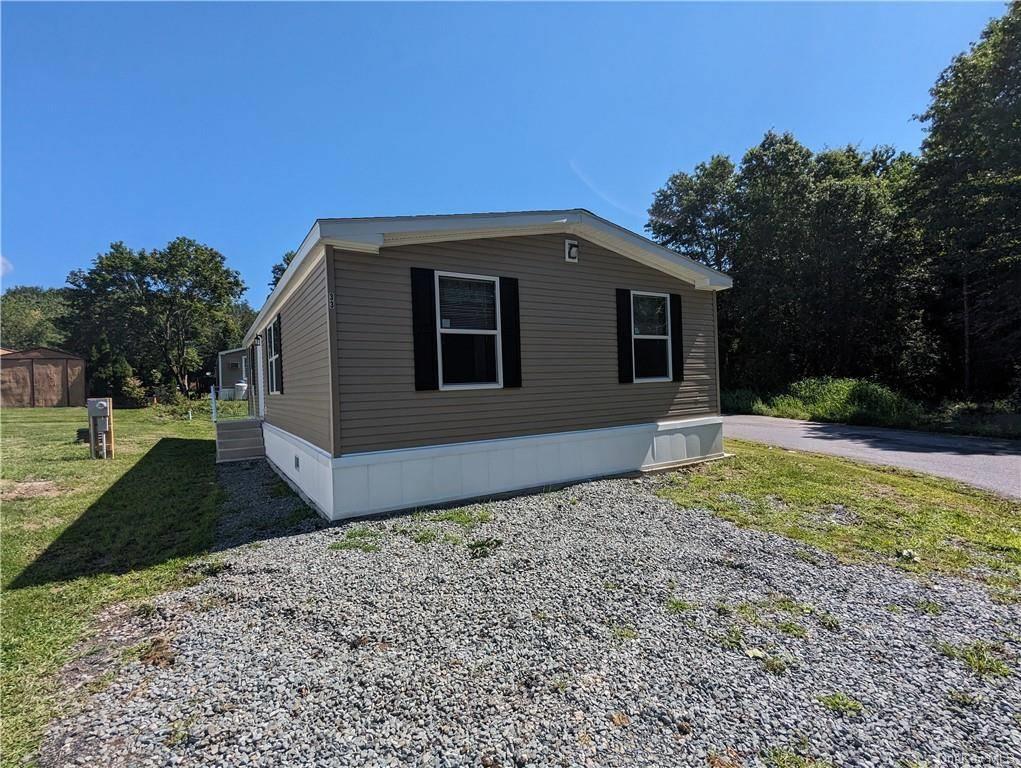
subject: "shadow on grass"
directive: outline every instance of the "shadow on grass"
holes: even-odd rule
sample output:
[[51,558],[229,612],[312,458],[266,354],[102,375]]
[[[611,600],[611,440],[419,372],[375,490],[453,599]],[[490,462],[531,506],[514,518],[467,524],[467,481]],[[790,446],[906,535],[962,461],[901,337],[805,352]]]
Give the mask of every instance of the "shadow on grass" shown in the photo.
[[163,438],[76,519],[31,563],[11,580],[8,588],[19,589],[103,574],[118,575],[207,551],[212,547],[219,503],[222,496],[213,470],[214,444],[210,440]]

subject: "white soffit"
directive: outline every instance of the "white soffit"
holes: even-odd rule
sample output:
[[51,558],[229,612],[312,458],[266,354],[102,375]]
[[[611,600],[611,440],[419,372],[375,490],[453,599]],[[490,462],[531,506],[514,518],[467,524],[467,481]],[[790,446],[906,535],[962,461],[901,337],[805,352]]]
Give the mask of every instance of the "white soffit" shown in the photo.
[[731,288],[732,280],[727,275],[657,244],[650,240],[582,209],[547,211],[366,218],[317,219],[278,284],[265,303],[245,337],[244,344],[249,345],[257,332],[267,324],[275,309],[297,286],[326,247],[377,254],[382,247],[458,240],[545,234],[567,234],[581,237],[595,244],[690,283],[697,289],[715,291]]

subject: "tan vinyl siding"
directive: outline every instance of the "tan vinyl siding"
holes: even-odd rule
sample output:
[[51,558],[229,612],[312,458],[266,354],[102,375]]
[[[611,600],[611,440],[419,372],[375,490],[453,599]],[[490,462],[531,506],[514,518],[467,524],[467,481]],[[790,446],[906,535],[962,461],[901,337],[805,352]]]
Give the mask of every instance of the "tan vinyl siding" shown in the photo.
[[[350,453],[641,423],[718,413],[714,296],[625,257],[581,240],[580,264],[564,262],[564,241],[565,235],[541,235],[383,248],[379,255],[335,251],[340,452]],[[522,388],[416,392],[414,386],[410,267],[519,278]],[[618,384],[615,294],[617,288],[676,293],[682,296],[685,382]]]
[[[279,309],[281,319],[281,351],[283,362],[283,393],[275,394],[269,392],[267,382],[268,370],[266,328],[259,329],[263,339],[261,350],[264,371],[258,386],[266,387],[265,406],[265,421],[332,453],[330,393],[331,389],[328,316],[328,296],[325,259],[321,259]],[[275,315],[269,319],[271,324],[275,319]]]

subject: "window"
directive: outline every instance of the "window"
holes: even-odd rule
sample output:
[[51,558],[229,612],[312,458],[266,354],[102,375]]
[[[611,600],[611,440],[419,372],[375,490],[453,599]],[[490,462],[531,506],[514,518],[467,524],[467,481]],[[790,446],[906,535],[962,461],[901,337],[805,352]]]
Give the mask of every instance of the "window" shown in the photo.
[[648,381],[668,381],[672,379],[671,339],[669,295],[635,291],[631,291],[633,362],[633,374],[635,382]]
[[240,368],[240,363],[236,361],[229,363],[229,366],[230,370],[239,370]]
[[279,394],[281,391],[279,377],[280,373],[279,368],[279,359],[280,353],[277,322],[266,327],[267,360],[268,391],[272,394]]
[[499,279],[495,277],[436,272],[437,339],[440,389],[496,388],[502,386],[502,355],[500,334]]

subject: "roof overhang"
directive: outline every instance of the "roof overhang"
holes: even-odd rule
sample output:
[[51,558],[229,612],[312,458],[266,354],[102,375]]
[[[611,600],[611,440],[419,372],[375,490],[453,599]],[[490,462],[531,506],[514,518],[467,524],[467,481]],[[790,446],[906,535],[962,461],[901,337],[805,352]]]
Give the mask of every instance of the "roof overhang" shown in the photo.
[[671,250],[583,209],[553,211],[368,218],[318,219],[309,231],[284,274],[266,301],[244,339],[244,346],[250,345],[258,329],[266,325],[276,309],[299,284],[328,245],[343,250],[375,254],[387,247],[459,240],[547,234],[563,234],[576,236],[682,280],[699,290],[718,291],[730,288],[733,282],[729,276]]

